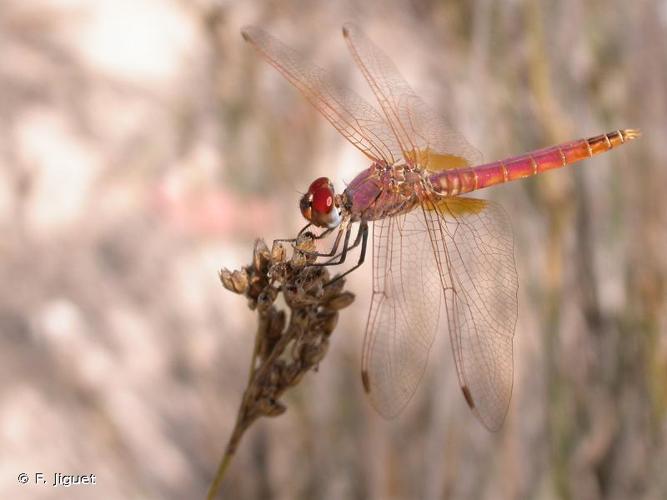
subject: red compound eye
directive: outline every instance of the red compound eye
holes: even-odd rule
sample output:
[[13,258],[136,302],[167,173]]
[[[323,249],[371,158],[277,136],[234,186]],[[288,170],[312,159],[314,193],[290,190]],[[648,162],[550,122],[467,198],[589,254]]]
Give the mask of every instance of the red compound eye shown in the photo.
[[320,188],[325,187],[331,188],[331,184],[330,180],[326,177],[320,177],[313,181],[310,186],[309,185],[308,192],[313,195],[315,191]]
[[312,192],[313,196],[312,203],[312,209],[317,212],[322,213],[328,213],[332,210],[333,206],[333,191],[327,186],[318,188]]
[[332,210],[334,203],[334,192],[329,179],[325,177],[322,177],[315,180],[310,186],[308,191],[312,196],[311,206],[314,211],[323,214],[327,214]]

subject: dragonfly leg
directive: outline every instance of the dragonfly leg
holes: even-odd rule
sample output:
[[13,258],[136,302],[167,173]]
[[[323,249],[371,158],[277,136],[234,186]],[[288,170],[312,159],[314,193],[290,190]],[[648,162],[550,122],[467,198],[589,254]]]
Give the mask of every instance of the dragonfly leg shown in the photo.
[[312,224],[313,223],[308,223],[300,230],[295,239],[295,240],[299,238]]
[[[309,223],[300,230],[295,238],[282,238],[273,240],[274,244],[278,242],[285,242],[289,243],[293,246],[312,224],[313,223]],[[322,235],[317,236],[311,233],[310,232],[312,239],[319,239]]]
[[306,250],[296,248],[296,245],[301,237],[305,234],[309,234],[309,237],[313,240],[318,240],[332,232],[334,228],[329,228],[318,235],[305,231],[313,224],[309,223],[301,229],[295,238],[282,238],[273,240],[273,244],[287,242],[296,250],[297,250],[303,254],[316,257],[327,257],[335,255],[336,250],[341,238],[342,234],[338,234],[332,250],[328,253],[311,252]]
[[293,244],[298,241],[299,237],[301,237],[304,233],[312,224],[313,223],[309,223],[301,229],[295,238],[285,238],[277,239],[273,240],[273,243],[280,242],[288,242]]
[[342,263],[345,259],[345,255],[349,249],[356,247],[361,241],[361,249],[359,259],[357,263],[354,266],[343,273],[336,276],[324,286],[328,286],[344,277],[362,265],[364,261],[367,247],[368,233],[368,226],[366,222],[361,222],[355,241],[350,247],[344,248],[341,255],[342,261],[336,264]]
[[329,228],[327,229],[318,235],[313,235],[313,239],[316,240],[322,239],[322,238],[326,236],[334,230],[336,228]]
[[[340,254],[333,257],[324,263],[324,265],[338,265],[344,263],[346,259],[347,253],[351,250],[355,248],[362,242],[365,223],[361,223],[358,231],[354,241],[350,246],[349,242],[349,238],[351,234],[351,230],[347,232],[345,241],[343,245],[343,248]],[[339,259],[335,262],[334,261],[335,259]]]
[[[301,252],[307,255],[312,255],[318,257],[331,257],[330,259],[324,262],[309,264],[312,266],[322,266],[335,265],[344,262],[344,256],[349,248],[356,246],[359,243],[354,244],[350,247],[349,242],[352,229],[350,225],[346,225],[345,228],[340,228],[333,246],[331,250],[327,253],[309,252],[303,251]],[[336,254],[341,238],[344,233],[345,237],[341,254],[337,255]],[[339,262],[333,263],[332,260],[342,257],[343,260]]]
[[[331,227],[333,228],[328,228],[316,236],[313,232],[309,232],[311,239],[316,240],[321,239],[331,233],[337,227]],[[297,238],[290,240],[295,241],[299,239],[313,223],[309,223],[301,229],[297,235]]]
[[[330,251],[326,253],[314,252],[303,251],[301,252],[307,255],[313,255],[319,257],[331,257],[335,256],[343,234],[345,234],[345,241],[344,246],[346,246],[349,239],[349,236],[351,229],[349,225],[346,225],[344,229],[340,228]],[[319,236],[320,237],[332,231],[332,229],[328,229]]]
[[[311,225],[310,223],[300,230],[296,238],[274,240],[274,244],[277,242],[289,242],[296,250],[305,255],[318,258],[323,257],[325,258],[330,257],[330,259],[323,262],[308,264],[311,266],[321,266],[338,265],[344,263],[348,252],[358,246],[364,240],[364,229],[367,233],[367,223],[362,223],[356,236],[354,242],[350,245],[350,240],[352,229],[351,225],[346,222],[338,226],[338,232],[331,248],[327,253],[321,252],[298,249],[295,246],[301,236],[303,236]],[[318,235],[309,234],[313,240],[321,239],[337,228],[329,228]],[[337,252],[344,234],[343,250],[338,255]]]
[[[338,249],[343,234],[347,235],[344,245],[346,245],[349,238],[350,227],[347,222],[337,226],[338,232],[334,242],[330,251],[326,252],[311,251],[300,249],[296,249],[301,253],[308,256],[317,257],[334,257]],[[311,239],[316,240],[323,238],[337,228],[329,228],[318,235],[313,235]],[[299,233],[300,236],[308,226],[307,226]],[[292,247],[298,239],[298,236],[297,239],[293,240]],[[316,266],[321,264],[312,264]]]

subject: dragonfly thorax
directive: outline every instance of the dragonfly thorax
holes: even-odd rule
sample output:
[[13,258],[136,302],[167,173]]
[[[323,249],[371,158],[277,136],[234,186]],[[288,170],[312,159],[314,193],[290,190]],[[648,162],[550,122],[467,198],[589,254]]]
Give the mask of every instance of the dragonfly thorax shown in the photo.
[[341,209],[340,198],[335,193],[333,185],[329,179],[325,177],[320,177],[311,183],[308,190],[300,199],[300,209],[302,214],[308,221],[317,226],[331,228],[338,226],[341,220]]

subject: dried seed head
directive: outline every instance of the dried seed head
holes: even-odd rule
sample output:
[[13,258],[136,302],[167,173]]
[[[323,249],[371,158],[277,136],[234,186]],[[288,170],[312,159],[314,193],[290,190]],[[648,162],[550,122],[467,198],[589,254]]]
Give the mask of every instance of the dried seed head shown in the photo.
[[309,295],[318,298],[323,296],[323,287],[324,283],[320,276],[313,273],[304,273],[294,280],[295,285],[299,288],[301,292]]
[[220,280],[223,285],[227,290],[234,291],[233,286],[233,284],[231,278],[231,273],[232,272],[225,268],[222,268],[219,272],[219,276]]
[[247,272],[244,270],[231,272],[225,268],[224,268],[219,271],[219,276],[222,283],[225,288],[236,293],[243,294],[246,292],[249,286],[249,278]]
[[324,294],[319,292],[321,291],[323,292],[324,285],[329,281],[329,274],[325,269],[321,267],[311,268],[313,270],[310,276],[311,286],[312,291],[317,291],[321,296]]
[[257,302],[255,298],[249,297],[247,302],[249,310],[253,311],[257,309]]
[[289,307],[296,310],[301,309],[305,307],[312,306],[316,306],[320,304],[320,299],[304,292],[303,288],[296,288],[296,290],[284,290],[284,294],[285,300]]
[[271,251],[271,258],[273,265],[279,264],[284,262],[286,257],[286,250],[284,245],[282,242],[274,241]]
[[315,262],[317,258],[314,254],[317,250],[315,243],[313,239],[313,233],[307,232],[299,237],[295,245],[295,250],[292,260],[296,265],[297,261],[301,266]]
[[249,276],[249,286],[245,294],[248,297],[252,300],[256,301],[261,292],[266,288],[269,284],[266,274],[257,273],[251,265],[245,269]]
[[306,366],[313,366],[318,364],[323,359],[326,354],[328,347],[328,342],[326,339],[322,339],[319,343],[315,344],[304,344],[301,350],[300,357]]
[[272,411],[268,416],[274,417],[283,414],[286,410],[287,409],[285,405],[281,402],[277,400],[273,400],[272,403]]
[[338,312],[334,310],[326,310],[319,311],[317,315],[315,327],[322,331],[324,335],[328,336],[332,333],[335,328],[337,324],[338,318]]
[[319,300],[325,295],[324,287],[324,283],[320,280],[312,282],[306,291],[309,295]]
[[276,288],[270,286],[265,288],[257,297],[257,307],[260,312],[265,312],[271,307],[277,296],[278,292]]
[[308,260],[305,254],[296,250],[293,254],[291,259],[291,263],[293,267],[297,269],[302,268],[308,264]]
[[[339,310],[349,305],[355,297],[350,293],[343,292],[344,279],[329,284],[330,275],[326,267],[309,266],[317,257],[307,252],[316,252],[316,246],[312,234],[307,233],[299,237],[290,258],[286,257],[289,247],[275,241],[270,252],[263,240],[255,240],[252,264],[239,271],[220,270],[220,279],[225,288],[238,293],[243,293],[248,298],[249,308],[258,310],[259,322],[252,374],[244,396],[237,426],[242,432],[255,419],[262,416],[277,416],[286,411],[286,406],[277,400],[287,388],[298,384],[306,373],[317,366],[323,360],[328,348],[328,338],[336,325]],[[288,314],[276,308],[275,300],[281,291],[289,310]]]
[[297,250],[309,252],[316,252],[316,246],[314,240],[314,235],[309,231],[299,236],[296,242],[295,246]]
[[271,369],[268,373],[268,383],[267,385],[273,389],[280,387],[282,375],[285,371],[287,366],[287,362],[282,359],[276,359],[271,367]]
[[271,258],[268,248],[265,242],[261,239],[257,239],[255,243],[253,255],[253,266],[255,270],[259,273],[266,274]]
[[257,401],[254,407],[256,411],[262,415],[272,417],[278,416],[286,411],[286,406],[282,403],[272,398],[265,398]]
[[273,263],[269,271],[268,278],[275,281],[283,282],[283,283],[287,281],[287,279],[289,268],[287,263],[283,262]]
[[340,294],[343,290],[345,283],[345,279],[336,279],[335,281],[331,281],[329,274],[327,272],[325,283],[326,287],[325,290],[329,298]]
[[325,306],[330,309],[337,311],[349,306],[354,301],[355,297],[353,293],[349,292],[343,292],[329,299]]
[[294,386],[299,384],[305,374],[307,370],[305,370],[300,369],[300,370],[295,372],[291,377],[286,385],[289,386]]
[[297,359],[288,364],[282,374],[281,381],[281,386],[286,387],[292,386],[298,384],[307,370],[302,368],[301,362]]
[[267,329],[267,337],[272,338],[279,338],[284,330],[286,322],[286,318],[285,311],[282,310],[278,311],[272,308],[271,312],[271,316],[269,319],[269,326]]
[[328,274],[324,268],[320,267],[310,267],[303,270],[293,281],[296,286],[301,289],[302,292],[308,294],[313,297],[321,298],[324,294],[324,286],[328,279]]
[[237,271],[239,270],[233,272],[231,277],[234,288],[234,291],[241,294],[246,292],[248,288],[249,284],[248,273],[244,270]]

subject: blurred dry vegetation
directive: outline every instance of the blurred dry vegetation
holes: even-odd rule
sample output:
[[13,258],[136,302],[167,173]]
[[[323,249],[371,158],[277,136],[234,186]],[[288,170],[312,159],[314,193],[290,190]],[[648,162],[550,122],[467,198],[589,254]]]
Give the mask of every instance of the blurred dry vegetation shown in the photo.
[[[359,2],[164,0],[0,0],[0,404],[0,498],[202,498],[231,431],[245,381],[256,320],[242,298],[221,289],[216,270],[247,264],[254,237],[289,237],[301,226],[297,198],[315,176],[329,175],[340,190],[367,162],[241,39],[239,29],[256,23],[334,71],[335,77],[372,99],[343,44],[339,26],[348,19],[358,22],[392,57],[419,94],[444,114],[490,160],[567,140],[626,127],[641,128],[643,138],[584,164],[481,193],[501,201],[513,219],[520,286],[513,399],[503,430],[492,435],[472,418],[459,392],[446,334],[436,341],[426,377],[407,411],[393,422],[382,421],[364,398],[358,376],[362,334],[369,297],[370,266],[352,274],[346,286],[359,297],[342,315],[321,368],[283,398],[289,410],[279,418],[259,422],[244,439],[222,490],[229,499],[516,499],[667,498],[667,3],[663,0],[563,0]],[[38,472],[96,473],[98,485],[65,490],[17,484],[17,474]]]

